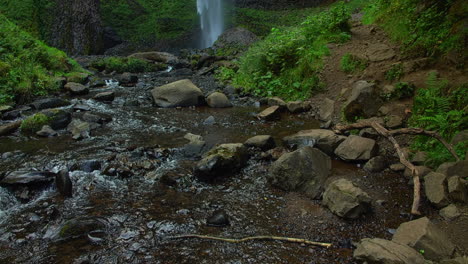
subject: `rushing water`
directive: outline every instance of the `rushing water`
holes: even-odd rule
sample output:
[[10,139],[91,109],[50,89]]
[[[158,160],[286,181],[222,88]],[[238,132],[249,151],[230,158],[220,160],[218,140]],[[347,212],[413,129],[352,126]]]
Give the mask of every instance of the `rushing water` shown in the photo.
[[223,0],[197,0],[197,9],[200,19],[201,29],[200,48],[206,48],[212,46],[219,36],[223,33],[224,29],[224,19],[223,4]]

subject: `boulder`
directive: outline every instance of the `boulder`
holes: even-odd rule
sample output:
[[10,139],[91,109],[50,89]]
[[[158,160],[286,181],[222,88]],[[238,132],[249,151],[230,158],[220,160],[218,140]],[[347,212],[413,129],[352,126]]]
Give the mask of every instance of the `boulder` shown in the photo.
[[427,154],[426,152],[418,151],[413,157],[411,160],[412,163],[417,166],[423,166],[427,158]]
[[14,185],[18,184],[25,185],[34,185],[40,183],[47,183],[53,181],[53,180],[56,175],[56,174],[51,172],[27,171],[16,171],[8,173],[7,173],[5,177],[0,181],[0,184],[5,185]]
[[115,97],[115,93],[113,92],[101,92],[103,93],[99,93],[94,96],[93,99],[99,101],[109,102],[113,101]]
[[237,144],[222,144],[215,147],[205,154],[202,160],[197,163],[194,170],[194,175],[203,180],[211,181],[222,176],[232,174],[236,172],[242,168],[246,163],[248,159],[248,154],[246,149],[243,144],[239,143]]
[[451,204],[439,211],[439,213],[445,220],[450,221],[455,219],[461,215],[461,213],[457,206],[455,204]]
[[67,82],[71,83],[86,84],[89,80],[89,74],[85,73],[73,73],[73,74],[68,76],[66,80]]
[[285,108],[287,104],[286,103],[285,101],[278,97],[270,97],[272,98],[268,98],[267,102],[268,106],[278,106],[282,108]]
[[21,126],[22,122],[22,120],[18,120],[18,121],[8,123],[1,125],[0,126],[0,136],[5,136],[10,134],[14,132]]
[[225,108],[232,107],[232,103],[229,100],[225,94],[218,92],[214,92],[207,97],[206,101],[208,105],[209,106],[213,108]]
[[395,115],[389,115],[388,117],[387,115],[387,119],[385,122],[385,126],[388,128],[393,129],[397,128],[402,127],[403,123],[403,119],[401,116]]
[[290,101],[292,102],[288,102],[286,106],[289,112],[294,113],[299,113],[304,112],[310,110],[310,106],[309,104],[302,101]]
[[335,214],[341,217],[345,218],[354,219],[359,218],[361,214],[368,212],[371,208],[371,203],[372,201],[369,195],[359,188],[354,185],[351,181],[344,179],[340,179],[330,183],[323,195],[322,204],[327,207]]
[[382,264],[425,264],[425,260],[421,254],[412,248],[402,244],[382,239],[376,238],[372,239],[366,238],[362,239],[353,254],[353,257],[358,260],[369,263]]
[[320,120],[325,122],[331,120],[333,116],[335,104],[335,101],[332,100],[328,98],[325,98],[318,107],[319,107],[319,112],[318,110],[319,118]]
[[351,95],[348,99],[343,108],[343,113],[346,120],[354,120],[359,117],[369,118],[377,114],[380,107],[383,103],[377,93],[375,88],[375,84],[364,81],[358,81],[354,86]]
[[72,197],[72,182],[69,176],[69,175],[68,171],[64,170],[62,170],[56,175],[55,180],[56,187],[59,193],[65,198]]
[[329,155],[333,154],[334,151],[338,145],[344,141],[346,137],[335,134],[332,130],[318,129],[312,129],[310,130],[304,130],[297,133],[293,135],[283,138],[283,141],[288,145],[297,145],[298,147],[309,146],[314,146]]
[[216,210],[207,220],[207,224],[208,226],[219,227],[229,226],[230,223],[228,214],[223,210]]
[[262,111],[261,113],[257,114],[257,118],[260,120],[262,120],[271,121],[280,119],[280,116],[281,110],[279,106],[271,106]]
[[213,46],[216,49],[225,49],[234,48],[239,49],[241,52],[254,43],[259,39],[255,34],[248,30],[242,27],[236,27],[227,30],[220,35],[216,41]]
[[90,125],[88,122],[84,122],[80,120],[76,119],[75,119],[68,125],[67,130],[72,133],[72,135],[73,139],[78,140],[91,137],[90,136],[90,129],[91,131]]
[[156,105],[167,108],[170,107],[179,107],[198,106],[204,102],[204,97],[202,91],[189,80],[185,79],[183,80],[177,81],[169,84],[154,88],[151,92]]
[[364,166],[364,170],[369,171],[367,172],[372,172],[374,173],[384,171],[387,166],[387,158],[386,158],[382,156],[377,156],[375,157],[370,159]]
[[105,80],[95,76],[91,78],[89,86],[92,88],[95,88],[102,87],[106,86],[106,82]]
[[388,60],[393,58],[396,54],[394,50],[389,46],[388,45],[379,43],[380,44],[373,44],[368,46],[370,47],[367,47],[365,55],[369,61],[376,62],[378,62]]
[[71,113],[68,112],[64,110],[58,109],[48,109],[50,110],[45,110],[40,113],[42,113],[46,116],[48,117],[48,124],[52,129],[56,130],[66,128],[71,121],[72,120]]
[[41,130],[37,132],[36,131],[36,135],[43,137],[54,137],[58,135],[58,133],[49,126],[48,125],[44,125]]
[[88,237],[91,233],[96,232],[103,232],[106,228],[105,220],[100,218],[94,217],[80,217],[72,219],[65,222],[61,227],[58,235],[60,239],[72,239],[82,237]]
[[81,95],[85,95],[89,93],[89,89],[85,86],[79,83],[69,82],[65,85],[65,89],[71,93],[69,94],[76,96]]
[[404,223],[399,226],[394,235],[392,241],[406,245],[407,245],[417,250],[424,250],[424,257],[429,260],[438,261],[443,259],[452,257],[455,247],[450,240],[446,233],[434,225],[427,217],[424,217],[419,219]]
[[192,133],[188,133],[183,137],[188,140],[189,140],[189,143],[184,146],[183,151],[186,156],[193,157],[200,157],[205,150],[206,146],[206,144],[202,137],[198,135],[190,134]]
[[92,112],[87,112],[83,114],[82,119],[87,122],[92,123],[104,124],[112,121],[113,117],[110,115],[102,113]]
[[32,107],[37,110],[41,110],[53,108],[56,108],[70,105],[70,102],[66,100],[59,98],[55,97],[53,98],[49,98],[37,100],[32,103],[31,102],[31,107]]
[[311,199],[318,199],[322,192],[324,184],[330,173],[331,167],[331,158],[319,150],[312,147],[307,146],[290,153],[284,154],[276,161],[272,165],[269,172],[269,180],[272,185],[286,191],[298,191],[303,193]]
[[365,138],[358,136],[352,135],[345,139],[336,149],[334,153],[343,160],[348,161],[352,161],[357,162],[362,161],[366,161],[370,159],[374,156],[377,151],[377,145],[374,139]]
[[149,52],[141,52],[132,54],[128,57],[141,59],[146,61],[162,63],[167,64],[171,64],[173,65],[178,63],[178,58],[174,55],[170,53],[164,52],[160,52],[153,51]]
[[453,201],[463,203],[468,203],[468,186],[467,181],[458,176],[453,176],[448,179],[448,192],[449,198]]
[[138,81],[138,77],[136,74],[128,73],[130,72],[127,72],[123,73],[117,77],[117,80],[121,86],[128,87],[135,86]]
[[258,135],[248,139],[244,144],[245,145],[248,147],[253,147],[258,148],[264,151],[275,148],[276,146],[276,144],[272,136],[268,135]]
[[424,181],[425,193],[428,200],[434,205],[438,208],[446,207],[449,203],[448,195],[446,185],[447,187],[447,179],[446,175],[440,173],[432,172],[424,176]]
[[468,169],[468,160],[463,160],[454,163],[446,167],[446,171],[445,173],[448,177],[457,176],[455,175],[462,176],[460,177],[466,176]]

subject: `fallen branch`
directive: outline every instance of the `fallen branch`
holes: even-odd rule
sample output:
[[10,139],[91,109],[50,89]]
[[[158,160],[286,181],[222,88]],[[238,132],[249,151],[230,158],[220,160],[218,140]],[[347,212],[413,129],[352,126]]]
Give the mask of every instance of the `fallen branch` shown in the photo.
[[391,142],[396,150],[399,157],[401,163],[410,170],[413,176],[413,181],[414,185],[413,192],[413,201],[412,205],[411,214],[416,215],[420,215],[419,209],[420,201],[420,190],[421,186],[420,181],[420,174],[418,170],[405,156],[400,146],[396,140],[393,135],[407,134],[414,135],[426,135],[431,136],[439,140],[450,152],[455,158],[458,162],[460,160],[458,156],[455,152],[453,147],[444,140],[437,132],[431,131],[427,131],[423,129],[419,128],[404,128],[390,131],[386,129],[380,124],[376,122],[366,121],[362,121],[360,122],[348,125],[341,125],[339,124],[335,126],[335,130],[339,133],[347,130],[367,128],[373,128],[377,133],[386,138]]
[[283,241],[295,243],[301,243],[328,248],[332,246],[332,244],[330,243],[326,243],[310,241],[305,239],[291,238],[287,237],[265,236],[259,236],[247,237],[240,239],[236,239],[217,237],[201,235],[194,234],[191,234],[187,235],[183,235],[171,237],[169,238],[173,239],[177,239],[194,238],[214,240],[232,243],[240,243],[255,240],[268,240]]

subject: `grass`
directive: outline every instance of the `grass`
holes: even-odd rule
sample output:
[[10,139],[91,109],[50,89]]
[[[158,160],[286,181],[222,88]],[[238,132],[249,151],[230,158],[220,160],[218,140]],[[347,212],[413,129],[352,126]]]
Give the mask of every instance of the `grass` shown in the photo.
[[120,57],[107,57],[105,58],[96,60],[91,63],[90,67],[95,69],[99,71],[106,71],[111,72],[115,71],[119,73],[128,72],[135,73],[148,72],[152,72],[162,70],[168,67],[164,64],[157,64],[151,63],[141,59],[136,58]]
[[34,133],[42,129],[43,126],[49,124],[50,118],[46,116],[47,115],[41,113],[37,113],[25,119],[21,124],[20,128],[22,133]]
[[363,59],[349,53],[346,53],[342,58],[340,62],[340,64],[341,70],[347,73],[356,73],[364,71],[367,67],[369,62],[365,59]]

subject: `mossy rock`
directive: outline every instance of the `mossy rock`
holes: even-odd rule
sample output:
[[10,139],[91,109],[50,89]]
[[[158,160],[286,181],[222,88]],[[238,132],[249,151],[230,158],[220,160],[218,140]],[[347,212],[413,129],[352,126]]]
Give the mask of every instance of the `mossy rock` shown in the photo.
[[75,83],[86,84],[89,80],[89,74],[80,72],[75,72],[77,73],[72,73],[67,76],[67,82],[71,82]]
[[28,134],[31,133],[35,133],[40,130],[44,125],[48,125],[50,121],[49,117],[42,113],[38,113],[31,116],[30,116],[24,120],[23,121],[20,127],[22,133]]
[[69,220],[64,223],[60,230],[59,235],[60,238],[65,239],[76,238],[85,236],[92,232],[100,231],[104,231],[106,225],[100,220],[96,218],[80,217],[73,219]]

